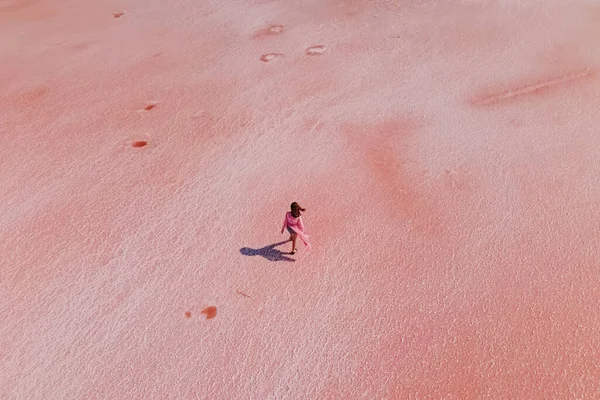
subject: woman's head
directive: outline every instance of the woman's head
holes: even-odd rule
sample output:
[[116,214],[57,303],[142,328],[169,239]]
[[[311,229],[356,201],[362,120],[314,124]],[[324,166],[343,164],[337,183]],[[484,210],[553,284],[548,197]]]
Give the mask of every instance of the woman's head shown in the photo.
[[300,206],[297,202],[293,202],[291,205],[291,211],[292,215],[296,218],[300,216],[302,214],[299,212],[303,211],[302,212],[306,211],[305,209]]

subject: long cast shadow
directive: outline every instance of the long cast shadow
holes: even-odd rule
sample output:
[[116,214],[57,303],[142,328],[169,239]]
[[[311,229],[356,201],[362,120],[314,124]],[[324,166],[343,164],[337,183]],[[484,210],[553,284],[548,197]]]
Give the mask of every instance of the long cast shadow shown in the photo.
[[286,254],[277,249],[274,248],[290,241],[289,240],[285,241],[269,245],[262,248],[256,249],[245,247],[240,249],[240,253],[246,256],[261,256],[265,258],[270,261],[286,261],[293,262],[297,261],[284,255]]

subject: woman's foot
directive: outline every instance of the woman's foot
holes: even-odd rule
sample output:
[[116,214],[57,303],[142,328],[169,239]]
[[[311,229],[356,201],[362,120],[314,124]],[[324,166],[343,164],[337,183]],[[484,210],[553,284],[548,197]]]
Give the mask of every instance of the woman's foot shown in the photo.
[[295,249],[293,250],[292,250],[290,254],[294,255],[295,253],[296,255],[296,249]]

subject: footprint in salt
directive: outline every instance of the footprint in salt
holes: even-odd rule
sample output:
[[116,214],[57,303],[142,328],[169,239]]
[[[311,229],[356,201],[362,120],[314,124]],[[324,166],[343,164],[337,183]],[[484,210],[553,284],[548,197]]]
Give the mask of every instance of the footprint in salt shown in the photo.
[[267,29],[268,32],[272,34],[280,34],[283,32],[284,26],[282,25],[270,25]]
[[148,143],[146,141],[140,140],[142,141],[136,141],[132,143],[132,147],[137,148],[145,147]]
[[279,58],[283,56],[283,54],[279,53],[269,53],[261,55],[260,60],[260,61],[265,62],[270,62],[275,59]]
[[306,55],[314,56],[317,55],[321,55],[323,54],[325,50],[325,46],[323,45],[315,45],[317,46],[312,46],[306,49],[305,52]]
[[114,18],[119,18],[125,14],[125,12],[117,12],[113,13]]
[[256,39],[263,39],[269,37],[277,36],[283,34],[284,30],[284,26],[283,25],[273,24],[274,25],[270,25],[266,28],[263,28],[254,33],[253,38]]

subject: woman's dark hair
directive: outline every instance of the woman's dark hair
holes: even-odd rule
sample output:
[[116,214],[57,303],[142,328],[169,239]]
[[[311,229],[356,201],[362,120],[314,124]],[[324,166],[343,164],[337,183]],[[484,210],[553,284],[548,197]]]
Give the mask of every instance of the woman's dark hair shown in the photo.
[[296,202],[293,202],[291,205],[291,212],[293,217],[297,218],[301,215],[300,211],[302,211],[303,212],[307,210],[303,208]]

